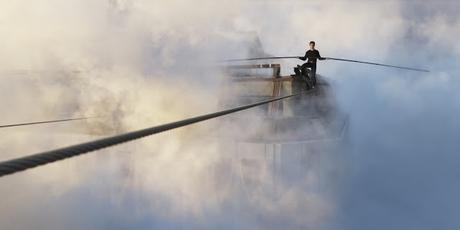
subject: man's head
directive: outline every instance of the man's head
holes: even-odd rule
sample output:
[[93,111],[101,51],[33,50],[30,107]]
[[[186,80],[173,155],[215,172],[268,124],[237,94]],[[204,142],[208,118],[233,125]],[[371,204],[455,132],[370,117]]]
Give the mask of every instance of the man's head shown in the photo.
[[310,50],[314,50],[315,46],[315,42],[314,41],[310,41],[309,44]]

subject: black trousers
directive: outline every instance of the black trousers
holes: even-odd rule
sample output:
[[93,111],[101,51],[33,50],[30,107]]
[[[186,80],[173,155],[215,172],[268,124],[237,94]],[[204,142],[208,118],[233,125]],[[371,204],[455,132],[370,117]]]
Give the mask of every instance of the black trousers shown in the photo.
[[308,62],[304,63],[301,67],[301,71],[303,75],[304,74],[307,75],[308,71],[307,73],[307,68],[310,68],[312,73],[311,78],[311,82],[312,80],[313,85],[316,85],[316,63],[309,63]]

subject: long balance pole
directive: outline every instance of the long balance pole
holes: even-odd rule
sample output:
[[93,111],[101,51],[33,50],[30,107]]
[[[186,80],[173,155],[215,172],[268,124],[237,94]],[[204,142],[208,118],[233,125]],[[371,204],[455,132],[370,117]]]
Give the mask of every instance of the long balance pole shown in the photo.
[[[323,57],[327,60],[350,62],[364,64],[374,65],[386,67],[395,68],[414,71],[423,72],[431,72],[428,70],[424,69],[401,66],[400,66],[385,64],[372,62],[347,59],[331,57]],[[227,62],[248,61],[256,60],[260,60],[281,59],[297,59],[301,57],[299,56],[275,56],[271,57],[257,57],[253,58],[237,59],[231,59],[225,61]]]

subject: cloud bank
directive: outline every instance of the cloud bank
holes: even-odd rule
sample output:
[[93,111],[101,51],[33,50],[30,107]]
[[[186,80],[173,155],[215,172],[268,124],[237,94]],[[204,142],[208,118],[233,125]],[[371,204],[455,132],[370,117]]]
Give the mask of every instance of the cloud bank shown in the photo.
[[[321,181],[312,170],[299,184],[282,187],[280,197],[274,198],[264,190],[249,198],[242,187],[232,187],[228,153],[212,137],[218,124],[210,122],[167,133],[90,155],[54,164],[2,179],[0,191],[7,196],[0,221],[7,229],[118,228],[223,228],[259,228],[304,227],[334,229],[378,228],[455,228],[456,198],[460,187],[454,178],[458,171],[455,164],[459,121],[456,115],[459,111],[457,69],[460,50],[455,39],[460,32],[460,18],[453,9],[459,6],[455,1],[439,3],[435,2],[392,1],[381,3],[371,1],[312,3],[297,1],[236,1],[229,3],[204,0],[192,3],[183,1],[65,1],[47,0],[34,2],[20,0],[13,2],[0,2],[0,73],[0,94],[2,99],[1,121],[7,123],[66,116],[103,115],[105,119],[59,126],[26,128],[18,130],[2,130],[1,160],[95,138],[87,132],[105,135],[168,122],[218,109],[218,97],[222,76],[215,64],[215,60],[248,56],[247,38],[257,33],[266,52],[275,55],[301,55],[308,41],[315,40],[323,56],[334,56],[413,66],[426,66],[433,71],[424,75],[342,63],[321,62],[318,71],[333,80],[340,108],[349,113],[351,119],[349,136],[351,149],[342,153],[348,157],[345,185],[326,195],[315,190]],[[262,166],[261,189],[269,183]],[[298,62],[285,61],[283,74]]]

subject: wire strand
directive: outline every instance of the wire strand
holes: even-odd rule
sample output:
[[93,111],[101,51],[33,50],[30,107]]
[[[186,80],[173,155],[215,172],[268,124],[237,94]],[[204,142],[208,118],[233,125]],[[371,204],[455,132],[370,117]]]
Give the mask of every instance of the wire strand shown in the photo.
[[73,118],[63,119],[53,120],[41,121],[22,123],[10,124],[4,125],[0,125],[0,128],[8,128],[22,126],[37,125],[41,124],[56,123],[72,121],[85,120],[91,119],[94,118],[99,118],[97,117],[82,117],[80,118]]

